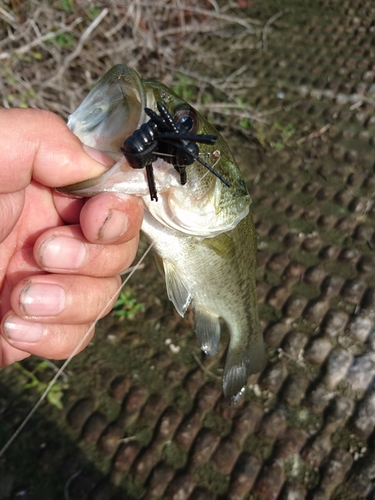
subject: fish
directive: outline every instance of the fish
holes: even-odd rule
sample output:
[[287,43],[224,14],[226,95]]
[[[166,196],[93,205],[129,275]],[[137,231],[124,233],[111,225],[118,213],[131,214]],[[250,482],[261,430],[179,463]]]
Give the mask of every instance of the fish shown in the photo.
[[[220,345],[220,318],[226,323],[230,334],[223,375],[223,390],[225,398],[232,402],[238,402],[244,393],[249,376],[260,371],[264,366],[266,358],[262,332],[258,316],[255,273],[256,269],[257,239],[251,211],[251,199],[240,171],[228,146],[218,131],[189,104],[160,82],[150,79],[142,79],[132,68],[119,64],[113,67],[99,80],[76,110],[69,116],[68,127],[85,144],[108,154],[116,163],[102,175],[58,189],[58,191],[71,196],[90,197],[103,192],[131,194],[142,198],[144,206],[144,218],[141,230],[152,244],[165,276],[167,294],[179,314],[183,316],[191,304],[194,317],[194,327],[200,347],[205,354],[212,356],[218,353]],[[157,201],[150,199],[147,176],[144,168],[132,168],[121,150],[124,141],[150,119],[144,109],[157,110],[161,103],[175,121],[185,113],[194,125],[194,133],[215,136],[215,143],[199,143],[199,156],[220,174],[221,180],[196,159],[186,167],[186,179],[182,185],[180,175],[173,162],[173,157],[156,150],[152,165]]]

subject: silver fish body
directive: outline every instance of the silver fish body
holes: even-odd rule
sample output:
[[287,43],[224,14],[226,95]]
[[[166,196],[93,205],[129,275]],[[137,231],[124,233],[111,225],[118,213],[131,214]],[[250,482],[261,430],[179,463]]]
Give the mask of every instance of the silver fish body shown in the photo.
[[[247,382],[248,376],[261,370],[265,361],[264,345],[258,318],[255,281],[256,259],[256,236],[250,209],[251,200],[229,148],[216,130],[191,107],[161,83],[149,80],[141,80],[133,70],[122,65],[116,65],[100,80],[69,119],[68,124],[82,142],[105,152],[118,161],[102,176],[59,189],[59,191],[78,196],[91,196],[104,191],[132,194],[142,197],[145,207],[145,214],[142,230],[150,240],[163,263],[168,296],[182,317],[192,302],[196,333],[202,350],[210,356],[219,351],[220,329],[219,317],[223,318],[230,330],[230,341],[223,377],[224,396],[234,401],[239,399]],[[188,182],[181,186],[178,174],[167,158],[156,157],[153,167],[159,202],[151,201],[144,169],[133,170],[119,151],[125,139],[149,119],[144,112],[145,107],[155,109],[157,101],[163,103],[173,117],[186,113],[194,118],[196,125],[195,133],[218,135],[215,145],[199,144],[200,153],[230,184],[229,188],[197,161],[186,168]]]

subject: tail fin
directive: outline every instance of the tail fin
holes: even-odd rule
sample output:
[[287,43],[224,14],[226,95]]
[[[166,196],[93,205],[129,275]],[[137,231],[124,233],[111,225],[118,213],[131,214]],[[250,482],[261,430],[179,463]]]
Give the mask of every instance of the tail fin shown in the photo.
[[251,342],[247,347],[240,344],[233,346],[231,342],[228,350],[223,378],[223,388],[225,398],[230,400],[234,403],[238,402],[243,394],[249,376],[254,373],[261,371],[265,364],[265,350],[262,336],[258,335],[255,342]]

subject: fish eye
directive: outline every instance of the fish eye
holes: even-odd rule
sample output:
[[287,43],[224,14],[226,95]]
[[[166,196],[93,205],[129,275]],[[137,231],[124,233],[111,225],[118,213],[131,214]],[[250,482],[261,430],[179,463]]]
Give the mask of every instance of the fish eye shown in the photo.
[[187,115],[184,115],[179,118],[178,123],[182,125],[189,131],[192,129],[194,123],[191,117]]
[[191,107],[183,106],[178,109],[174,115],[174,121],[182,125],[187,131],[191,133],[195,133],[198,129],[199,123],[198,117],[196,113]]

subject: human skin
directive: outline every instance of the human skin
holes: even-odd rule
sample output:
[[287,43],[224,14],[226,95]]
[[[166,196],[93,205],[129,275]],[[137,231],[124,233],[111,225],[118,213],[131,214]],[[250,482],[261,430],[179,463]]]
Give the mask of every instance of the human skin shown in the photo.
[[[51,112],[27,109],[0,109],[0,320],[0,367],[24,359],[32,354],[53,359],[65,359],[72,353],[96,318],[109,312],[116,298],[115,293],[120,283],[119,273],[125,270],[135,257],[143,214],[141,201],[135,197],[103,193],[88,200],[70,198],[58,193],[52,189],[99,175],[114,162],[93,149],[84,147],[62,120]],[[93,331],[79,348],[84,348],[92,338]]]

